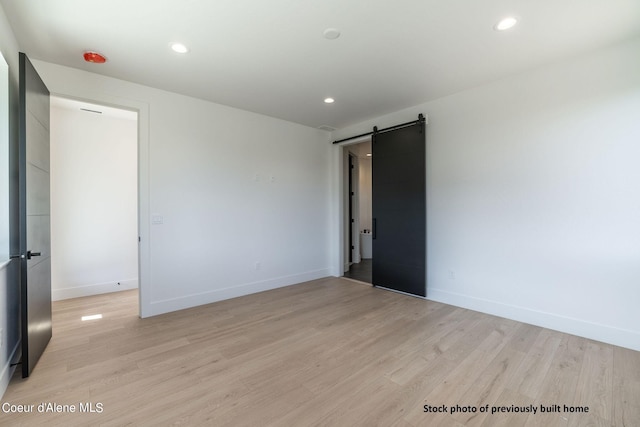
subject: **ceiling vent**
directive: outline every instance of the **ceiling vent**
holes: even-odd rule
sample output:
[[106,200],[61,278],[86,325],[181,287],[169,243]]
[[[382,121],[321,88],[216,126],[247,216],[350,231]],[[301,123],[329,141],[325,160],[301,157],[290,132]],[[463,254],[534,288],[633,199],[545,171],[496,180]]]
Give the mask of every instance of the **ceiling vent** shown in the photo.
[[336,130],[337,129],[326,125],[321,125],[323,126],[319,126],[318,129],[332,132]]

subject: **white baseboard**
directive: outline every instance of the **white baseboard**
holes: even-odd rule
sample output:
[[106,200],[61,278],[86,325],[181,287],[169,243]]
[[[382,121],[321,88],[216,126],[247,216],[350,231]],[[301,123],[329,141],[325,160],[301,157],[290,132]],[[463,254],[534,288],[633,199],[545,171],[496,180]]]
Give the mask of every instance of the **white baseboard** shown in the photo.
[[96,295],[138,288],[138,278],[133,279],[127,279],[118,281],[114,281],[106,283],[95,284],[80,286],[55,289],[52,289],[52,300],[55,301],[74,298]]
[[155,301],[150,304],[151,308],[151,316],[157,315],[233,298],[287,286],[308,281],[330,276],[330,269],[323,269],[256,282],[220,289],[212,290],[212,291],[159,301]]
[[18,357],[18,353],[21,348],[21,342],[22,341],[18,340],[1,371],[0,378],[0,399],[2,398],[7,388],[15,369],[15,367],[10,366]]
[[640,332],[601,324],[551,313],[534,310],[527,308],[450,292],[438,289],[427,288],[427,299],[472,310],[494,315],[546,328],[603,342],[635,350],[640,352]]

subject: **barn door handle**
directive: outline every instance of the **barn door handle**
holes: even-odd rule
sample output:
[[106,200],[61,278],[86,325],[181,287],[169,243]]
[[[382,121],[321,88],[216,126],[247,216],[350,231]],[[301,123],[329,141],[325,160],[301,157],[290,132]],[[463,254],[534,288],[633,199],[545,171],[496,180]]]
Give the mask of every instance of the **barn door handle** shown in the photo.
[[376,218],[373,218],[372,221],[372,239],[376,239],[377,231],[377,223]]
[[41,252],[35,252],[27,251],[27,259],[31,259],[33,257],[41,256]]

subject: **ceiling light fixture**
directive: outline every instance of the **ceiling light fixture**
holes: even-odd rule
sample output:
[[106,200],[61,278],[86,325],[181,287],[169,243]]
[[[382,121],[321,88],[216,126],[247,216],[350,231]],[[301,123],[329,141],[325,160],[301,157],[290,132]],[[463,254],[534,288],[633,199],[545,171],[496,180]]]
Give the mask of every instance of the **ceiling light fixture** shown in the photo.
[[183,54],[189,52],[189,50],[184,44],[175,42],[177,43],[171,43],[171,48],[174,52]]
[[101,64],[106,62],[107,58],[102,55],[96,52],[89,51],[85,51],[83,55],[84,59],[86,62],[95,63]]
[[499,31],[503,31],[511,28],[517,24],[518,20],[514,17],[506,17],[498,22],[494,27],[495,29]]
[[339,30],[335,28],[328,28],[324,30],[323,34],[326,39],[330,40],[334,40],[340,37],[341,34]]
[[329,97],[324,99],[324,102],[328,104],[331,104],[335,102],[334,98]]

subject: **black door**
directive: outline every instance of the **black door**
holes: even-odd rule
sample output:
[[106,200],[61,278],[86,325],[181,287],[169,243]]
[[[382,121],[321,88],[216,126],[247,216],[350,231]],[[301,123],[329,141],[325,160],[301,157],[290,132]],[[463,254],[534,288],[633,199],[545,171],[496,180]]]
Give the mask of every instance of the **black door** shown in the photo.
[[26,55],[20,52],[19,61],[19,185],[21,284],[22,377],[29,376],[47,345],[52,335],[51,298],[50,218],[50,205],[49,92]]
[[373,285],[426,297],[426,177],[425,170],[426,158],[424,122],[419,121],[414,125],[380,133],[374,132],[372,140],[372,199],[373,221],[373,264],[372,271]]

